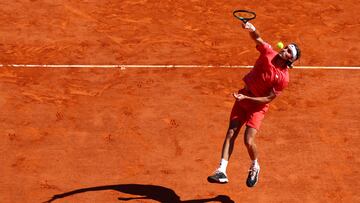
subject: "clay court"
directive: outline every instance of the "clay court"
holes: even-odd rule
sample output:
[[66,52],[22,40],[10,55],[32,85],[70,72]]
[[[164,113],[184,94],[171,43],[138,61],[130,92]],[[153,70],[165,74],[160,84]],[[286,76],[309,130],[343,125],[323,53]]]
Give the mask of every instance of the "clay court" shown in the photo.
[[[0,201],[4,203],[79,202],[164,202],[168,203],[235,202],[360,202],[360,92],[359,47],[360,20],[357,16],[360,6],[358,1],[321,0],[313,1],[250,1],[227,1],[203,0],[173,1],[137,0],[71,1],[27,0],[13,1],[5,0],[0,3],[0,104],[1,108],[0,119]],[[231,94],[243,86],[242,78],[250,69],[236,66],[252,66],[258,55],[253,41],[232,14],[234,9],[248,9],[256,12],[257,18],[252,21],[265,41],[274,46],[279,41],[286,43],[297,42],[302,50],[302,58],[290,72],[290,83],[287,89],[273,101],[256,138],[262,170],[258,184],[253,188],[246,187],[245,182],[250,161],[241,137],[238,139],[228,169],[229,183],[225,185],[209,184],[206,179],[217,167],[230,113],[234,100]]]

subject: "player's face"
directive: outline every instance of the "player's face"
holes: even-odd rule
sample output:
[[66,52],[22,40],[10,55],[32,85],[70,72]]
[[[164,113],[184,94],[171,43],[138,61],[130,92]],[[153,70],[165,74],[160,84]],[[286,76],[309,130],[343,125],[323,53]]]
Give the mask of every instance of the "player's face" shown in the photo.
[[293,54],[292,53],[292,52],[287,45],[286,47],[281,50],[280,49],[279,55],[282,59],[287,60],[292,59]]

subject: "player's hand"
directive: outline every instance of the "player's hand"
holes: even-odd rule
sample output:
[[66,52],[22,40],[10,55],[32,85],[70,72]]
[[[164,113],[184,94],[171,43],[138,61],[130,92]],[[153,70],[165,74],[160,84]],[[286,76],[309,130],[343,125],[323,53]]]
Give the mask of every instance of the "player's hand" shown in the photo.
[[251,32],[255,32],[256,29],[254,25],[253,25],[249,22],[245,22],[247,23],[243,23],[242,26],[243,28],[249,30]]
[[238,100],[239,101],[240,101],[247,98],[245,95],[236,93],[233,93],[234,98]]

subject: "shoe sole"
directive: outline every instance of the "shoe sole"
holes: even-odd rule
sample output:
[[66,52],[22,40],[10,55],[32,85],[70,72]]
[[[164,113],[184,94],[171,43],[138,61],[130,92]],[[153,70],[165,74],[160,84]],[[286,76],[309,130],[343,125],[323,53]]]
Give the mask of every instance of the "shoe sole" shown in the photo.
[[225,179],[226,178],[220,179],[215,179],[211,177],[209,177],[207,178],[208,182],[213,183],[224,184],[228,183],[228,179],[227,178]]

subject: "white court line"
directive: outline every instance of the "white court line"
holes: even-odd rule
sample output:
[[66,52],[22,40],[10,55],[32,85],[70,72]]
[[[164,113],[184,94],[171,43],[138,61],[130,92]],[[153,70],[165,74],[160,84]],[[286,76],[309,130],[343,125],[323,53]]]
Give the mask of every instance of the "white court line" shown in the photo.
[[[118,68],[122,69],[131,68],[251,68],[254,66],[236,65],[148,65],[144,64],[132,65],[125,64],[113,65],[106,65],[74,64],[0,64],[0,68],[3,67],[26,68]],[[360,67],[352,66],[298,66],[294,66],[295,69],[337,69],[356,70],[360,70]]]

